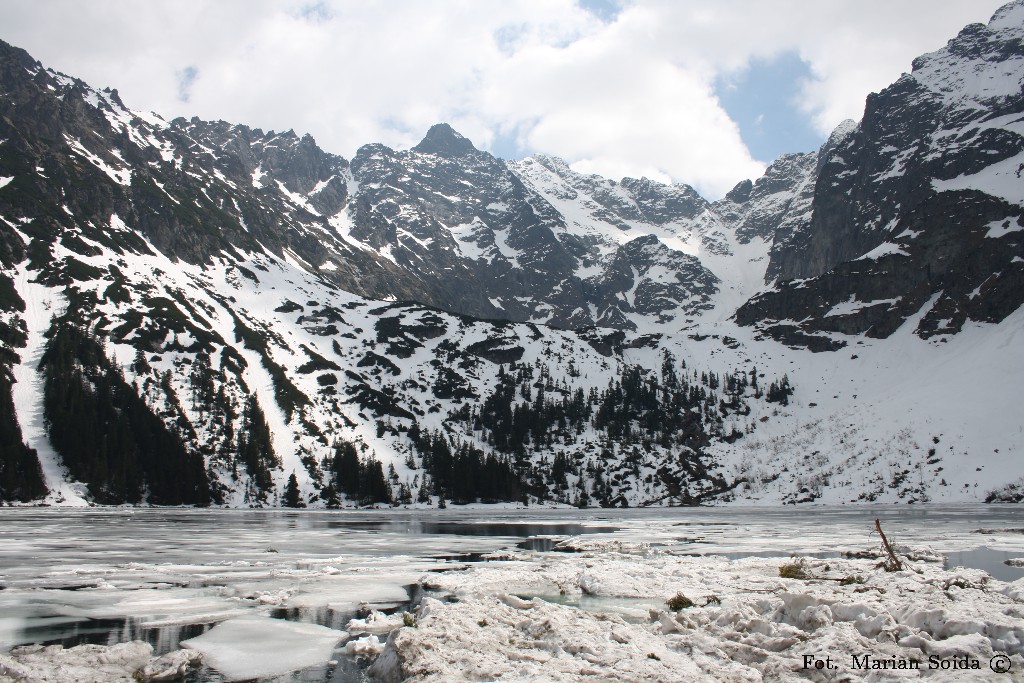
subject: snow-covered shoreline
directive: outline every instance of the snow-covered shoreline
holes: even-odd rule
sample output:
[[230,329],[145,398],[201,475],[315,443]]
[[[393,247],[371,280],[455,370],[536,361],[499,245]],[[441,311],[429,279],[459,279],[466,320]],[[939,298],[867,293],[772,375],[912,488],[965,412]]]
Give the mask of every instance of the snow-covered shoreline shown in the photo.
[[[1009,559],[1020,557],[1020,506],[973,505],[802,509],[548,510],[445,510],[336,512],[5,509],[0,516],[0,587],[0,683],[66,681],[71,670],[82,681],[128,683],[141,667],[172,673],[205,662],[193,680],[275,680],[286,675],[335,682],[337,659],[345,666],[371,665],[379,680],[446,681],[472,680],[561,681],[771,680],[883,681],[922,676],[942,680],[1024,680],[1024,577],[1014,568],[1009,579],[953,565],[980,547]],[[27,635],[54,620],[127,619],[115,636],[130,643],[73,648],[33,645]],[[872,520],[879,516],[906,565],[904,571],[886,572]],[[922,668],[892,671],[864,667],[889,661]],[[1012,670],[997,676],[988,665],[1003,654]],[[256,654],[274,663],[274,673],[257,662]],[[794,565],[800,572],[779,576],[783,565]],[[185,528],[204,528],[198,537],[180,533]],[[34,642],[61,642],[57,634]]]
[[[690,557],[662,554],[646,545],[590,544],[591,549],[577,554],[551,554],[541,562],[512,558],[427,577],[423,585],[456,601],[426,598],[419,608],[416,627],[395,630],[371,671],[382,681],[453,681],[486,680],[547,681],[616,680],[626,681],[897,680],[927,676],[933,680],[1024,680],[1024,578],[1008,584],[971,569],[945,570],[934,561],[906,561],[905,571],[885,572],[875,559],[827,559]],[[807,579],[780,577],[780,567],[798,562]],[[686,596],[694,605],[673,611],[665,602],[676,595]],[[585,609],[569,604],[589,597],[593,606]]]
[[[923,678],[938,681],[1024,681],[1024,579],[1007,584],[974,569],[943,570],[940,564],[926,560],[906,561],[904,571],[887,572],[873,559],[728,558],[662,554],[644,544],[630,546],[614,543],[582,552],[539,555],[515,552],[498,554],[504,559],[422,577],[420,584],[430,592],[404,627],[400,619],[378,616],[349,623],[362,637],[349,642],[352,655],[377,658],[369,672],[383,682],[516,681],[771,681],[884,681]],[[138,642],[109,647],[85,646],[69,650],[28,648],[0,658],[0,681],[58,681],[71,672],[84,681],[128,681],[147,661],[151,671],[169,670],[153,664],[149,646]],[[808,578],[780,578],[779,567],[797,562]],[[673,611],[665,602],[675,596],[686,596],[694,605]],[[186,663],[183,650],[163,662]],[[392,628],[385,645],[377,636]]]

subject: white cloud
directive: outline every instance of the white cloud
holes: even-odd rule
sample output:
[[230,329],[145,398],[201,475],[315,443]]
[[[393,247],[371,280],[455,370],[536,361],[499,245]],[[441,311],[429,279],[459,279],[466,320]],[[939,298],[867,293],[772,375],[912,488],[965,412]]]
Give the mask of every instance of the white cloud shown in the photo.
[[810,35],[801,42],[801,56],[812,65],[816,79],[803,85],[803,109],[811,114],[818,130],[826,134],[845,118],[861,119],[865,96],[870,92],[878,92],[905,72],[911,72],[911,61],[919,55],[939,49],[969,23],[986,22],[1004,2],[1000,0],[945,0],[939,3],[895,2],[888,0],[862,0],[856,14],[842,11],[831,3],[815,3],[816,7],[824,6],[829,10],[816,17],[816,23],[835,27],[826,35]]
[[967,22],[988,20],[999,0],[864,0],[856,5],[836,1],[758,0],[638,0],[620,3],[620,12],[596,14],[569,0],[394,0],[370,3],[341,0],[193,0],[189,2],[109,0],[6,0],[0,7],[0,38],[27,49],[43,63],[99,86],[117,87],[128,106],[154,110],[166,116],[187,115],[312,133],[323,147],[350,157],[361,143],[379,141],[399,148],[415,144],[432,123],[446,120],[485,149],[500,135],[515,134],[524,149],[563,156],[577,168],[612,176],[637,175],[688,182],[714,198],[740,179],[757,175],[764,166],[750,156],[734,123],[720,107],[712,89],[716,77],[744,69],[752,60],[795,50],[809,63],[815,79],[804,84],[800,105],[823,135],[844,118],[860,118],[865,95],[894,81],[916,55],[942,46]]

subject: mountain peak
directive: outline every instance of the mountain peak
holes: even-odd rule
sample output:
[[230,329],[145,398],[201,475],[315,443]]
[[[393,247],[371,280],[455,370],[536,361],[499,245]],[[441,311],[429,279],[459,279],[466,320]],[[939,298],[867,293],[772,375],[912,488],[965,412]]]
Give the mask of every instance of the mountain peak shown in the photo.
[[1019,30],[1024,20],[1024,1],[1020,0],[1016,0],[1003,6],[994,13],[988,25],[989,29],[996,31],[1006,29]]
[[431,127],[421,142],[411,149],[416,152],[437,154],[444,156],[460,156],[477,151],[475,147],[471,141],[456,131],[448,123],[438,123]]

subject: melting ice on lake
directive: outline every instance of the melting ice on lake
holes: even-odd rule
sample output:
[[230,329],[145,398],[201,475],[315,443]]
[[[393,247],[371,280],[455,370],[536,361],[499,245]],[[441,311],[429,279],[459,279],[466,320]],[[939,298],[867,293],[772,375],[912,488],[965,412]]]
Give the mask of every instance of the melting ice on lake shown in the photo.
[[[365,680],[364,667],[381,649],[389,631],[403,639],[384,648],[380,670],[401,653],[417,663],[408,645],[417,637],[441,654],[458,644],[452,625],[500,621],[505,611],[538,610],[528,621],[567,625],[549,635],[525,633],[529,642],[568,651],[593,638],[615,652],[615,637],[656,644],[674,658],[672,639],[682,636],[649,615],[664,610],[664,599],[687,586],[704,602],[695,580],[704,575],[736,578],[716,588],[726,608],[757,611],[749,596],[768,601],[784,593],[808,594],[831,611],[833,624],[845,608],[826,597],[835,582],[823,582],[813,590],[781,583],[775,571],[780,560],[792,554],[821,558],[816,570],[826,575],[848,562],[827,557],[878,546],[870,531],[875,515],[898,543],[932,547],[934,557],[947,556],[947,565],[988,563],[996,552],[1013,589],[985,593],[1010,612],[1024,591],[1024,569],[1002,565],[1001,553],[1021,557],[1020,506],[933,507],[895,508],[576,510],[467,509],[392,511],[80,510],[0,509],[0,666],[28,665],[2,653],[28,643],[73,645],[149,641],[156,655],[176,652],[183,641],[207,653],[206,667],[188,678],[196,683],[257,675],[260,680],[339,682]],[[419,614],[421,628],[396,630],[413,592],[409,586],[434,586]],[[485,628],[463,655],[507,662],[510,655],[490,642]],[[321,628],[287,659],[283,650],[260,646],[298,635],[307,625]],[[920,571],[934,582],[959,575],[966,586],[983,574],[948,573],[933,561]],[[1016,631],[1001,629],[996,615],[982,626],[1012,642]],[[278,665],[273,670],[246,652],[253,647]],[[462,593],[462,602],[450,605],[436,599]],[[655,666],[645,651],[636,672]],[[692,626],[701,637],[711,637],[699,618]],[[846,590],[865,604],[873,593],[854,593],[856,586]],[[870,579],[878,589],[888,590],[887,577]],[[874,563],[850,560],[866,575]],[[732,590],[738,586],[769,591],[763,595]],[[437,680],[444,680],[446,663],[437,660]],[[788,628],[808,627],[794,614]],[[712,638],[724,642],[733,625]],[[692,613],[708,615],[717,607],[710,605]],[[572,550],[573,554],[541,552],[552,548]],[[614,632],[594,628],[621,622]],[[467,557],[490,560],[467,565]]]
[[239,617],[220,623],[202,635],[182,642],[183,647],[202,652],[206,663],[231,681],[253,679],[262,676],[273,676],[324,663],[330,660],[336,645],[348,635],[344,632],[312,624],[291,622],[263,617]]

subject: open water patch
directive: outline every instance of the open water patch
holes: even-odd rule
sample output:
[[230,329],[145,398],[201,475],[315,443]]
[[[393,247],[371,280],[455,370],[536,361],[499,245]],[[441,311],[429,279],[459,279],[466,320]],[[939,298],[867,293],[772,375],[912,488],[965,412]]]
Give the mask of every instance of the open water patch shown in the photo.
[[147,642],[153,646],[155,653],[164,653],[177,650],[181,641],[201,635],[219,622],[192,623],[171,625],[147,626],[144,620],[136,617],[120,618],[86,618],[45,617],[27,620],[16,632],[16,640],[21,644],[62,645],[65,649],[81,645],[88,644],[109,646],[114,644],[138,640]]
[[994,549],[983,546],[974,549],[945,553],[946,560],[943,564],[943,569],[950,569],[958,566],[968,568],[980,569],[987,572],[990,576],[1001,581],[1012,582],[1024,577],[1024,567],[1017,567],[1007,564],[1007,560],[1020,557],[1021,553]]
[[333,529],[345,529],[417,535],[443,535],[488,537],[576,536],[574,535],[617,532],[620,527],[614,526],[551,522],[479,522],[397,519],[395,520],[328,520],[325,525]]
[[825,559],[839,559],[845,555],[840,552],[809,552],[803,553],[780,551],[735,551],[730,552],[686,553],[681,554],[686,555],[708,557],[724,557],[730,560],[739,560],[747,558],[770,558],[791,559],[802,558]]

